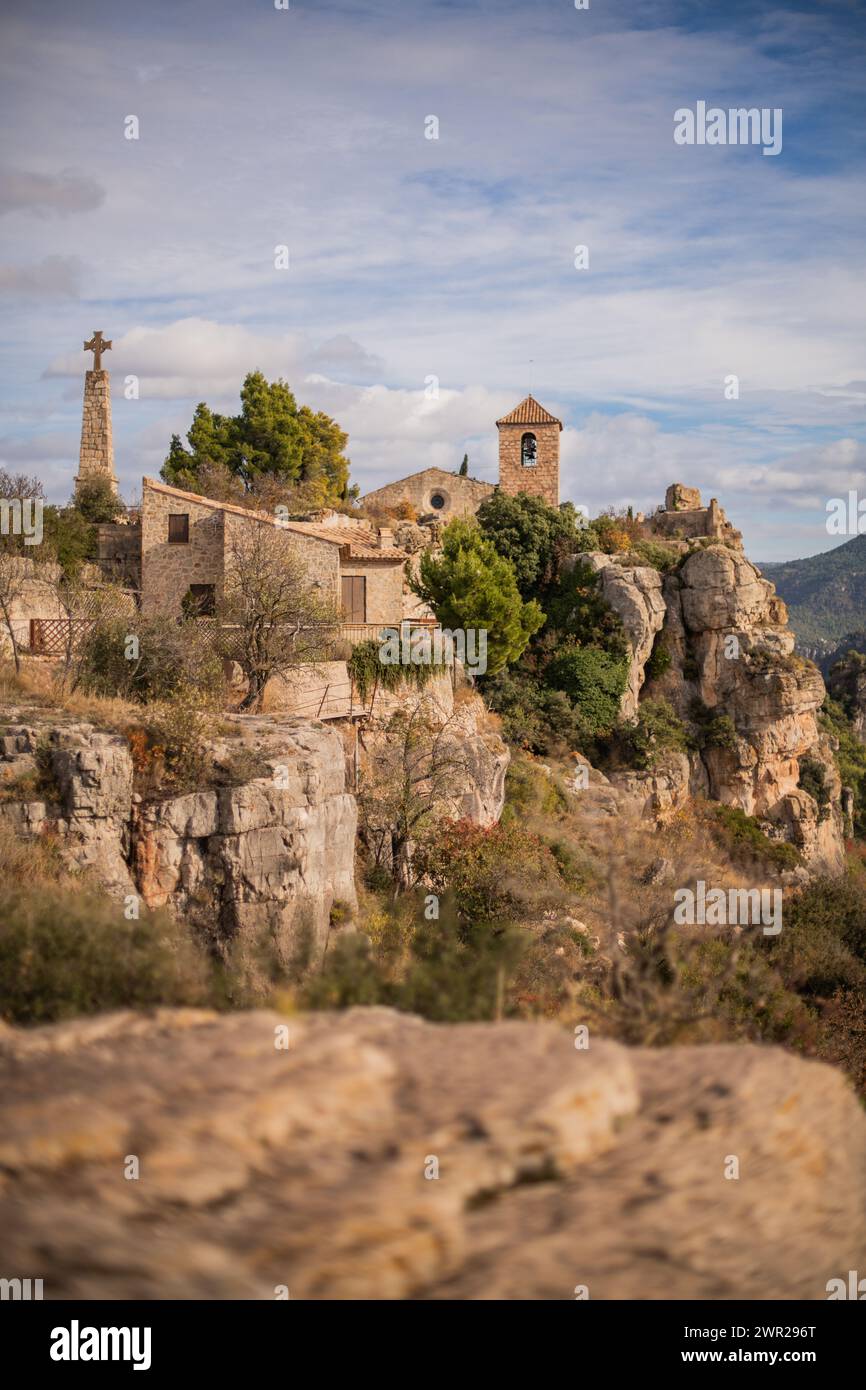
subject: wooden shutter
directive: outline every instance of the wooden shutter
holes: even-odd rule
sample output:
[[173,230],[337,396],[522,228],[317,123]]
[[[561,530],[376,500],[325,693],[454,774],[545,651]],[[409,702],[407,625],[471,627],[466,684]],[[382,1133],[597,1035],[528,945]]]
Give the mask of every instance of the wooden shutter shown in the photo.
[[366,578],[362,576],[343,576],[341,581],[343,614],[346,622],[362,624],[366,622]]

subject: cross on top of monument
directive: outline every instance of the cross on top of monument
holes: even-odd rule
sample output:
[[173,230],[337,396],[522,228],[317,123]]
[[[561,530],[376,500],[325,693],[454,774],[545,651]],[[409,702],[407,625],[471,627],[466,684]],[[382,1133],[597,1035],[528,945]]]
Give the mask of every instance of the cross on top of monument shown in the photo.
[[112,341],[104,339],[101,330],[95,331],[90,341],[84,342],[83,349],[94,353],[94,359],[93,370],[97,371],[101,370],[101,352],[112,349]]

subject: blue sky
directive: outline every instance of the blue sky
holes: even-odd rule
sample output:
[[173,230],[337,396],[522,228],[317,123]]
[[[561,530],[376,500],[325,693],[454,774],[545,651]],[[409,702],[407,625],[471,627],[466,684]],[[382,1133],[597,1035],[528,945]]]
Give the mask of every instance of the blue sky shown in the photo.
[[[67,498],[77,463],[85,337],[99,327],[111,338],[116,463],[125,495],[134,496],[143,473],[158,473],[172,432],[185,432],[198,399],[231,411],[246,370],[288,378],[299,399],[333,414],[349,432],[353,477],[364,490],[429,465],[456,467],[467,449],[475,476],[496,478],[496,418],[530,390],[563,418],[563,495],[590,507],[654,507],[675,479],[719,497],[756,559],[786,558],[826,549],[825,502],[855,487],[866,498],[866,277],[863,272],[866,6],[859,0],[776,5],[598,1],[578,12],[571,0],[340,0],[295,0],[282,12],[269,0],[174,0],[170,3],[111,2],[3,9],[0,72],[6,153],[0,179],[0,292],[3,296],[0,463],[42,476],[54,501]],[[783,152],[768,158],[755,146],[677,146],[673,112],[696,104],[782,108]],[[139,400],[123,399],[125,375],[140,377]],[[289,246],[290,269],[274,269],[274,246]],[[574,269],[574,246],[589,246],[589,270]],[[124,139],[126,116],[138,116],[140,139]],[[725,400],[724,379],[739,377],[739,400]],[[427,116],[439,118],[439,140],[425,139]],[[424,393],[429,376],[440,379],[438,400]]]

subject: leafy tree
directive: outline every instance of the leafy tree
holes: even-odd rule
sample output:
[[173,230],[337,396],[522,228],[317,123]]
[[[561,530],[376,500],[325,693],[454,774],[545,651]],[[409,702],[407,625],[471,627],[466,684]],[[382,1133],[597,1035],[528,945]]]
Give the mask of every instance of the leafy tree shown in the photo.
[[237,660],[249,685],[240,707],[245,710],[258,709],[268,681],[298,665],[322,660],[338,619],[335,604],[319,592],[291,535],[263,521],[241,524],[232,529],[227,547],[227,561],[223,595],[218,607],[213,649],[223,658]]
[[617,657],[599,648],[569,645],[555,656],[544,673],[548,683],[564,691],[578,708],[594,734],[603,734],[612,729],[617,719],[620,701],[627,684],[628,664],[624,657]]
[[457,518],[444,529],[441,554],[426,551],[422,554],[418,577],[412,583],[413,590],[433,608],[439,621],[448,629],[487,631],[487,672],[492,675],[520,657],[531,636],[543,626],[544,614],[536,600],[522,601],[511,562],[502,557],[473,520]]
[[258,480],[269,477],[290,488],[306,484],[319,504],[338,501],[347,495],[349,462],[344,453],[348,437],[331,417],[298,404],[287,383],[281,379],[269,384],[261,371],[249,372],[240,391],[241,411],[237,416],[224,416],[210,410],[206,403],[198,403],[187,437],[188,449],[177,435],[173,436],[161,475],[167,483],[197,491],[209,469],[223,469],[240,480],[246,493],[253,491]]
[[59,507],[54,505],[45,507],[43,515],[43,534],[46,547],[68,578],[77,578],[85,564],[97,562],[97,528],[75,507]]
[[78,489],[72,505],[88,523],[95,525],[114,521],[125,509],[122,503],[115,493],[109,481],[103,478],[95,478],[82,482]]
[[468,470],[469,462],[468,453],[465,452],[459,470],[459,476],[463,477],[468,476]]
[[598,574],[584,561],[578,560],[563,572],[558,582],[546,599],[545,608],[548,616],[547,629],[575,639],[583,646],[598,646],[616,657],[625,654],[626,646],[621,619],[606,603],[601,592]]
[[519,590],[524,599],[536,598],[543,603],[548,590],[559,578],[565,557],[579,549],[579,530],[578,515],[570,503],[561,508],[551,507],[541,499],[523,493],[513,496],[497,491],[483,501],[476,516],[483,535],[492,542],[499,554],[513,565]]

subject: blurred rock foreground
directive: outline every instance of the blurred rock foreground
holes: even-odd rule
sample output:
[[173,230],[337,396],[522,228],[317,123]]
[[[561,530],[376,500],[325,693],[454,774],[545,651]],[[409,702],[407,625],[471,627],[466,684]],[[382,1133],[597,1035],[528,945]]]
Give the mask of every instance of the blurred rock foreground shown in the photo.
[[866,1118],[840,1072],[774,1049],[752,1046],[633,1050],[593,1039],[579,1051],[571,1034],[552,1025],[523,1023],[432,1025],[385,1009],[287,1019],[265,1011],[224,1016],[184,1010],[114,1014],[36,1029],[0,1028],[0,1273],[44,1279],[45,1298],[274,1298],[281,1285],[299,1299],[573,1299],[579,1285],[593,1298],[824,1299],[828,1280],[862,1267],[866,1221]]

